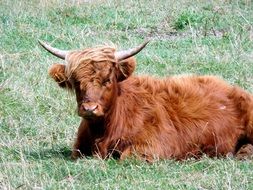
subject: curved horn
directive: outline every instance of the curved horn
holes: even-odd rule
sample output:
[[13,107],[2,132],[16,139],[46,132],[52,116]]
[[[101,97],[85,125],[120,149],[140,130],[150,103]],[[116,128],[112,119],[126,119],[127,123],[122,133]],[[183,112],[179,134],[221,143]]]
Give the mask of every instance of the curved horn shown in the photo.
[[45,49],[52,54],[62,59],[65,59],[67,55],[70,51],[61,50],[56,48],[52,47],[46,43],[39,40],[38,39],[39,44]]
[[149,42],[149,40],[146,40],[144,43],[134,48],[128,50],[118,51],[120,52],[115,52],[115,58],[120,61],[126,59],[135,55],[141,51]]

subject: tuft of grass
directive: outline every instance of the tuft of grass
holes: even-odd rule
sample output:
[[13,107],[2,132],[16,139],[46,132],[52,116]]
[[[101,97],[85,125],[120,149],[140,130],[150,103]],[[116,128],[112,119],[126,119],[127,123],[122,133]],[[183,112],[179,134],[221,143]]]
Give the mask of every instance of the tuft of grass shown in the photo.
[[183,11],[177,18],[174,22],[174,24],[173,24],[175,29],[178,30],[182,30],[186,28],[186,27],[190,25],[191,26],[197,26],[195,25],[200,24],[202,23],[204,18],[203,17],[200,13],[196,13],[195,11],[190,11],[186,10],[188,11]]
[[245,161],[240,161],[232,159],[212,159],[204,157],[200,160],[188,160],[181,162],[170,160],[161,160],[151,164],[132,159],[121,162],[112,159],[104,160],[93,158],[86,158],[75,162],[70,159],[71,148],[80,119],[77,117],[75,97],[71,94],[61,89],[48,77],[47,70],[50,65],[61,60],[50,55],[38,45],[37,40],[42,39],[61,49],[74,49],[90,47],[102,44],[116,44],[120,50],[132,47],[142,42],[146,38],[151,39],[151,43],[136,57],[138,64],[135,74],[161,77],[180,74],[219,75],[232,84],[240,86],[253,93],[252,79],[253,75],[253,5],[251,1],[199,1],[181,0],[177,1],[165,0],[154,1],[152,5],[148,0],[131,1],[101,0],[88,1],[46,0],[16,1],[2,0],[0,8],[0,108],[0,189],[177,189],[253,189],[253,165],[251,160]]

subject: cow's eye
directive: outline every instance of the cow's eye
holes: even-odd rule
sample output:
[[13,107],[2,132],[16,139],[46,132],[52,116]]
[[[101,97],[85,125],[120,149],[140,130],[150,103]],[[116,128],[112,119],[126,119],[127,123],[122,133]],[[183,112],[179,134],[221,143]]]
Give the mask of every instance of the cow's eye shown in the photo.
[[110,85],[110,79],[105,79],[102,84],[104,86],[108,85],[109,83]]

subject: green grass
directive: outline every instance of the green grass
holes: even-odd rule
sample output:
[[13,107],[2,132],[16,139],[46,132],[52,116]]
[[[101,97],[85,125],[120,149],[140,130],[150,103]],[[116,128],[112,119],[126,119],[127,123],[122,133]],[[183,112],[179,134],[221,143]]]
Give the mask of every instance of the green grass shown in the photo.
[[111,159],[105,160],[90,158],[79,160],[75,162],[70,159],[71,148],[80,119],[76,113],[76,102],[72,94],[61,89],[48,77],[47,70],[51,64],[60,60],[50,55],[38,45],[37,40],[40,39],[51,42],[54,46],[64,49],[75,49],[89,47],[104,44],[115,44],[120,49],[132,47],[140,43],[146,38],[151,39],[151,43],[137,57],[138,64],[136,74],[163,76],[180,74],[219,75],[232,84],[240,86],[253,93],[253,3],[247,0],[229,1],[199,1],[181,0],[177,1],[163,0],[149,1],[145,0],[131,1],[96,1],[26,0],[0,0],[0,189],[218,189],[253,189],[253,165],[251,160],[245,161],[239,161],[231,158],[225,159],[216,159],[204,158],[200,160],[188,160],[181,162],[170,160],[158,161],[152,164],[131,159],[120,162]]

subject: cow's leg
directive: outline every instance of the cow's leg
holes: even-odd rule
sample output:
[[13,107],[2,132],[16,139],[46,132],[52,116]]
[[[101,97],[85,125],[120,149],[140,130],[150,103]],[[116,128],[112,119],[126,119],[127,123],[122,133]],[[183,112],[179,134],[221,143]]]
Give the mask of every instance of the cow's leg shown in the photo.
[[130,157],[132,153],[131,148],[132,147],[128,147],[121,153],[120,158],[120,160],[123,160]]
[[240,118],[244,127],[243,129],[244,133],[243,134],[243,138],[239,140],[238,144],[239,146],[235,153],[235,157],[239,159],[248,158],[253,156],[253,99],[252,95],[249,94],[237,87],[235,88],[234,88],[231,94],[230,98],[233,98],[236,104],[239,111]]
[[251,144],[253,144],[253,107],[252,105],[249,112],[248,110],[248,122],[247,122],[248,124],[246,130],[246,136]]
[[236,152],[235,157],[238,159],[246,159],[253,158],[253,105],[252,100],[245,103],[244,101],[244,103],[248,106],[245,106],[245,111],[247,107],[247,111],[246,122],[247,123],[245,133],[246,131],[245,140],[246,138],[245,144],[241,146],[239,150]]
[[246,128],[245,133],[246,143],[241,147],[240,148],[236,153],[236,158],[240,159],[244,159],[253,158],[253,97],[249,96],[251,97],[249,97],[243,101],[242,100],[241,107],[245,109],[246,111]]
[[246,144],[242,146],[235,155],[236,158],[242,160],[242,159],[246,159],[253,158],[253,145],[251,144]]
[[78,130],[77,135],[73,148],[71,156],[72,159],[76,159],[83,156],[88,156],[92,154],[92,141],[90,131],[88,124],[84,119],[81,123]]
[[95,141],[94,149],[93,154],[93,156],[103,159],[105,159],[109,156],[108,152],[108,148],[109,144],[108,141],[103,138],[97,138]]

